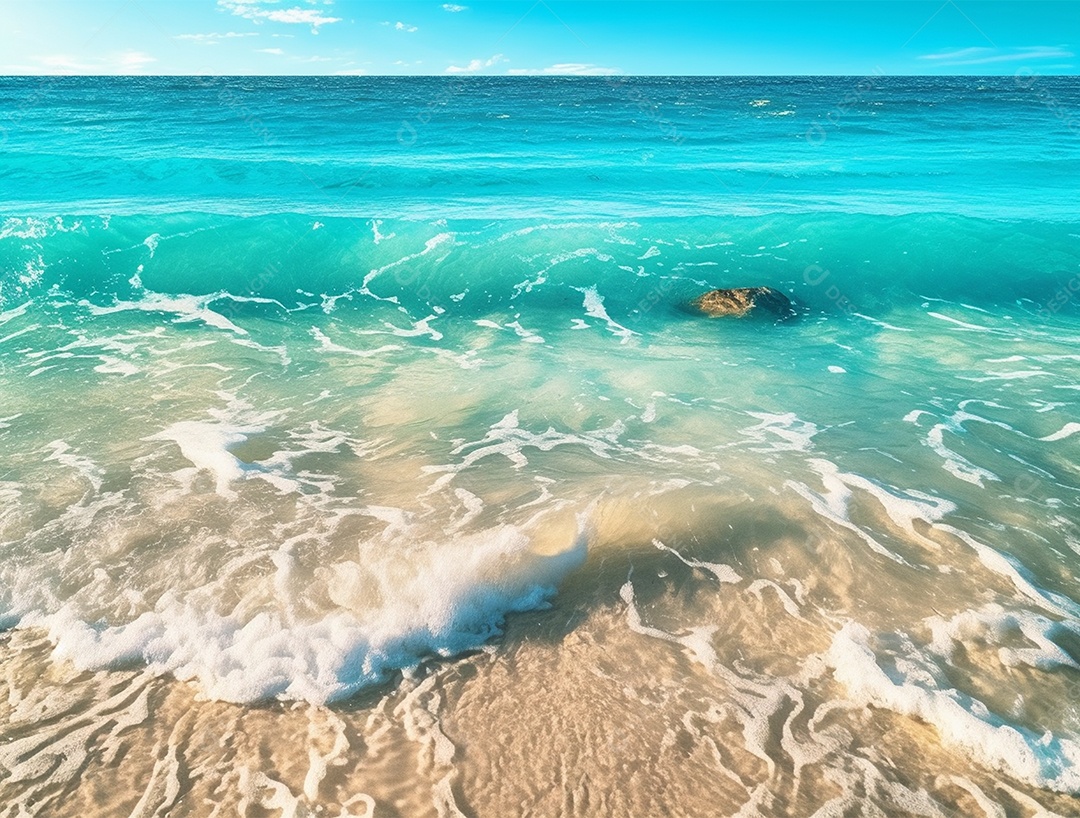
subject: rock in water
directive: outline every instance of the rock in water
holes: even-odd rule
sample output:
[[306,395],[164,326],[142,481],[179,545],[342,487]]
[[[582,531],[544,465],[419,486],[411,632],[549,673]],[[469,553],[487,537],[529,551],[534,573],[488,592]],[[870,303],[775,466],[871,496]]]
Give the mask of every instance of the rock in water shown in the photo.
[[693,305],[711,317],[728,316],[744,317],[750,313],[767,313],[782,319],[796,314],[792,303],[785,295],[770,287],[750,287],[748,288],[720,289],[712,290],[693,300]]

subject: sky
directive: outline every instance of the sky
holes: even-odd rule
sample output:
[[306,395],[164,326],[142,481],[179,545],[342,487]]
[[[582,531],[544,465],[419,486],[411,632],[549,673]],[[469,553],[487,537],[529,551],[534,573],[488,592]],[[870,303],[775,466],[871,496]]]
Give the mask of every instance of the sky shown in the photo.
[[637,75],[898,74],[1077,74],[1080,61],[1080,15],[1075,0],[857,0],[822,2],[808,0],[462,0],[456,3],[371,0],[0,0],[0,74],[431,75],[621,74]]

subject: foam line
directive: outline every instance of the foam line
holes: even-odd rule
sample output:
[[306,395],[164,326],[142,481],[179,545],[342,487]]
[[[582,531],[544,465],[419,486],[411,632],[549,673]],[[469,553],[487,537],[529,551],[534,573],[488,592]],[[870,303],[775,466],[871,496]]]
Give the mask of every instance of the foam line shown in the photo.
[[739,434],[762,446],[750,449],[754,451],[808,451],[812,446],[812,439],[819,431],[818,427],[812,422],[802,420],[794,413],[773,413],[750,411],[747,414],[760,420],[759,424],[739,430]]
[[974,760],[998,772],[1012,776],[1033,786],[1069,793],[1080,793],[1080,745],[1069,739],[1055,737],[1049,733],[1039,736],[1009,723],[992,713],[980,702],[949,687],[940,673],[923,661],[897,661],[895,674],[891,676],[880,666],[872,649],[870,632],[863,626],[850,621],[834,637],[826,655],[835,678],[843,684],[852,698],[861,704],[878,706],[934,725],[944,742],[962,749]]
[[540,554],[533,550],[531,536],[509,524],[476,534],[455,537],[401,562],[395,548],[382,547],[363,563],[349,562],[329,567],[329,595],[337,607],[316,619],[292,617],[287,610],[288,574],[295,570],[295,559],[284,552],[274,557],[278,606],[245,613],[242,604],[232,613],[220,613],[212,588],[186,595],[166,594],[155,608],[127,624],[110,626],[82,621],[70,608],[44,618],[58,660],[70,661],[81,669],[101,669],[144,662],[151,672],[197,682],[203,694],[214,699],[243,703],[275,698],[303,700],[319,704],[346,697],[395,671],[415,666],[431,656],[451,656],[477,647],[500,633],[506,614],[545,606],[563,577],[584,561],[588,544],[584,518],[579,518],[579,533],[561,552]]
[[209,303],[224,297],[223,293],[199,296],[189,295],[168,295],[145,290],[144,294],[139,300],[129,301],[118,300],[111,306],[99,306],[85,300],[80,301],[79,305],[88,309],[92,315],[98,316],[127,311],[162,312],[175,315],[174,323],[201,322],[207,326],[246,336],[246,331],[233,323],[225,316],[208,308]]
[[631,337],[640,334],[612,320],[605,309],[603,297],[599,295],[595,285],[587,288],[574,288],[585,295],[583,305],[588,315],[605,321],[610,332],[621,339],[620,344],[627,344]]
[[1038,439],[1049,442],[1065,439],[1075,434],[1080,433],[1080,423],[1073,422],[1069,422],[1062,427],[1059,431],[1047,436]]
[[[1066,622],[1058,622],[1043,615],[1024,611],[1010,611],[997,604],[990,603],[979,609],[962,611],[950,618],[932,617],[925,621],[933,636],[931,649],[943,658],[952,660],[956,646],[977,640],[999,645],[998,656],[1004,665],[1009,667],[1028,666],[1044,670],[1067,667],[1080,671],[1080,664],[1052,639],[1063,634],[1077,635],[1077,627]],[[1019,634],[1032,643],[1034,647],[1012,647],[1004,643]]]
[[887,548],[850,520],[848,516],[848,508],[853,496],[851,490],[841,477],[837,466],[828,461],[814,459],[810,464],[819,472],[825,489],[824,493],[815,492],[803,483],[787,479],[784,485],[791,489],[810,502],[812,509],[821,516],[853,532],[861,539],[876,553],[900,564],[908,564],[904,559]]
[[738,583],[742,581],[742,577],[732,568],[725,564],[704,562],[693,558],[687,558],[673,548],[666,545],[658,539],[653,539],[652,543],[658,549],[672,554],[689,567],[702,569],[713,575],[720,584],[729,583]]
[[959,538],[975,551],[981,563],[991,571],[1009,580],[1021,595],[1049,612],[1062,616],[1080,619],[1080,605],[1071,600],[1038,587],[1033,580],[1029,571],[1015,558],[978,541],[968,533],[950,525],[939,525],[940,529],[948,532]]

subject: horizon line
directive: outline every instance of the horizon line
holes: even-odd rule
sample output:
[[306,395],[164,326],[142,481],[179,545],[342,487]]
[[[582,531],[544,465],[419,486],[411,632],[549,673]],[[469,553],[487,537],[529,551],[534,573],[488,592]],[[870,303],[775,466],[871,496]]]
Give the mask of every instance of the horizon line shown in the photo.
[[205,73],[160,74],[68,73],[46,74],[0,74],[0,79],[69,79],[73,78],[150,79],[175,79],[208,77],[223,78],[296,78],[374,79],[378,78],[415,79],[480,80],[499,79],[522,81],[566,79],[595,80],[658,78],[685,79],[690,78],[807,78],[836,77],[864,79],[868,77],[917,79],[926,78],[983,79],[1027,77],[1037,76],[1046,77],[1080,78],[1080,73],[1018,71],[1012,73],[996,74],[947,74],[937,73],[915,74],[899,74],[879,72],[860,74],[834,73],[808,74],[676,74],[572,74],[399,74],[383,73],[361,74],[289,74],[243,73],[219,74]]

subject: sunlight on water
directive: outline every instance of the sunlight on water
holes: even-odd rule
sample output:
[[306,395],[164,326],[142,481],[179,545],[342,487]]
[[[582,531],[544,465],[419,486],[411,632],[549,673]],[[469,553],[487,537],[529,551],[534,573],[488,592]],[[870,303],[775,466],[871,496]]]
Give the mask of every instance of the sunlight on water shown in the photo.
[[[729,124],[739,152],[672,118],[681,141],[637,123],[618,87],[601,80],[543,87],[580,96],[585,107],[572,117],[478,84],[408,148],[375,142],[434,86],[355,86],[375,120],[334,148],[333,133],[301,143],[300,134],[341,105],[341,86],[313,87],[264,148],[230,115],[199,138],[191,131],[217,86],[177,87],[149,86],[175,103],[175,118],[134,156],[113,145],[98,160],[111,188],[60,183],[86,146],[52,131],[47,111],[36,111],[0,163],[11,180],[47,161],[37,204],[6,198],[0,242],[0,641],[3,656],[0,815],[150,814],[186,801],[257,814],[436,815],[633,814],[1073,814],[1080,787],[1080,479],[1080,380],[1077,229],[1064,194],[1047,193],[1022,219],[994,162],[1016,161],[1005,135],[988,135],[978,157],[936,176],[955,134],[922,148],[907,130],[929,96],[966,106],[964,85],[882,81],[880,113],[867,103],[819,146],[761,148],[759,174],[791,174],[758,196],[750,185],[707,203],[713,170],[768,134],[802,135],[839,92],[825,80],[757,90],[740,82],[654,80],[648,92]],[[769,285],[793,300],[795,317],[704,318],[689,302],[709,288]],[[1008,128],[1024,129],[1037,111],[1005,80],[985,118],[1020,109]],[[676,178],[604,154],[617,142],[660,152]],[[249,93],[253,111],[298,90],[269,79]],[[298,164],[311,179],[291,191],[270,182]],[[73,106],[93,85],[73,81],[50,92]],[[890,146],[852,169],[869,133]],[[536,149],[522,147],[513,117],[530,118]],[[512,118],[475,125],[499,101]],[[1019,157],[1029,171],[1047,159],[1033,146]],[[888,183],[874,167],[910,170]],[[105,82],[108,101],[134,93]],[[982,173],[999,187],[970,193]],[[796,114],[762,120],[771,105]],[[159,156],[171,139],[189,151]],[[138,168],[156,155],[153,181]]]

